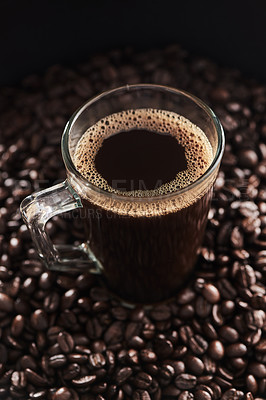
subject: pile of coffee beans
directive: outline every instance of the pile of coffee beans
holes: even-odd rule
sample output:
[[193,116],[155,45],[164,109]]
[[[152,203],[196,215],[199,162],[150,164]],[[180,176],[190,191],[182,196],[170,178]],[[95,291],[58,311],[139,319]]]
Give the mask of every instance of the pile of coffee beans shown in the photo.
[[[128,400],[190,399],[201,400],[261,400],[266,398],[266,349],[265,326],[266,299],[265,290],[266,252],[266,86],[245,78],[238,71],[218,66],[204,58],[192,56],[175,44],[164,49],[137,52],[130,48],[93,56],[85,63],[70,68],[54,65],[42,76],[28,76],[17,87],[3,87],[0,93],[0,156],[0,214],[0,399],[55,400]],[[73,111],[90,97],[106,89],[124,84],[141,82],[157,83],[187,90],[205,100],[219,116],[226,132],[226,148],[221,170],[217,180],[204,243],[194,277],[170,302],[145,309],[140,306],[130,309],[125,307],[108,292],[95,277],[87,273],[57,273],[46,270],[38,259],[28,232],[20,216],[19,205],[23,198],[37,189],[47,187],[64,179],[65,172],[60,153],[60,137],[64,126]],[[82,239],[82,226],[74,213],[55,218],[47,224],[47,230],[55,243],[79,243]]]

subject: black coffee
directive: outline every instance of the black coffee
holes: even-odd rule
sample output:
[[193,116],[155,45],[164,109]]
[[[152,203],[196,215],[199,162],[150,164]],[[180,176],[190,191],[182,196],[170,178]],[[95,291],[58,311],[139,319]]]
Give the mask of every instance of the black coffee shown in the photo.
[[141,129],[137,130],[133,130],[120,132],[107,138],[103,143],[96,155],[95,160],[95,165],[96,169],[112,188],[123,191],[142,190],[151,190],[170,182],[175,179],[177,173],[186,169],[187,165],[184,149],[173,136],[166,134],[159,134]]
[[142,109],[131,110],[108,116],[87,130],[79,141],[74,158],[75,166],[88,181],[106,192],[106,195],[93,191],[90,196],[81,193],[83,204],[82,212],[90,248],[103,267],[103,275],[110,289],[127,301],[146,303],[159,301],[172,296],[189,275],[194,265],[204,232],[212,189],[205,190],[195,201],[195,196],[186,194],[177,196],[176,191],[187,186],[198,179],[206,171],[212,160],[212,149],[206,136],[199,128],[183,117],[163,110]]

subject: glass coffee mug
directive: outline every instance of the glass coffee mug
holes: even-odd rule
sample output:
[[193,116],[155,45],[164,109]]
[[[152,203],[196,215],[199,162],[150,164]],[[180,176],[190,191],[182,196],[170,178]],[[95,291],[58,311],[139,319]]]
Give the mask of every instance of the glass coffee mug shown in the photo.
[[[107,287],[117,296],[130,303],[149,303],[158,302],[174,296],[178,289],[192,273],[202,242],[215,180],[217,175],[224,148],[224,134],[221,124],[211,109],[199,99],[188,93],[172,88],[149,84],[129,85],[106,92],[90,100],[74,113],[65,128],[62,138],[62,154],[66,169],[67,178],[64,182],[36,193],[24,199],[21,205],[22,216],[30,231],[39,255],[50,270],[70,270],[81,269],[100,274]],[[187,129],[194,124],[205,133],[212,155],[207,169],[191,183],[171,190],[138,193],[109,190],[85,178],[75,166],[74,159],[78,144],[84,133],[93,126],[99,126],[99,120],[103,123],[110,114],[118,113],[120,119],[128,118],[127,109],[133,115],[138,114],[138,118],[149,121],[150,117],[144,115],[151,110],[158,110],[163,124],[171,130],[171,117],[174,121],[180,115],[189,121],[185,123]],[[80,217],[84,222],[84,243],[79,246],[65,245],[53,245],[45,229],[46,222],[55,215],[75,209],[80,209]],[[197,147],[187,150],[193,153]],[[130,123],[134,127],[134,116]],[[188,139],[185,146],[190,146]]]

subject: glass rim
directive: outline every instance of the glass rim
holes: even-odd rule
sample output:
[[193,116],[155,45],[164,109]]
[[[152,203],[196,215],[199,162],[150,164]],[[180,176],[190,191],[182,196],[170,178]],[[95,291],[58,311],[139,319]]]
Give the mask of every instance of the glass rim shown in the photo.
[[[186,192],[192,190],[206,180],[214,171],[220,163],[224,151],[225,141],[224,130],[218,118],[211,108],[203,101],[190,93],[183,90],[161,85],[153,84],[134,84],[132,85],[126,85],[105,91],[93,97],[87,101],[72,114],[63,131],[61,143],[61,149],[63,160],[67,170],[87,188],[99,194],[119,201],[136,202],[158,201],[164,199],[170,199]],[[206,171],[195,181],[183,188],[178,189],[173,192],[154,196],[145,196],[141,197],[125,195],[107,191],[98,187],[87,180],[74,166],[69,150],[69,136],[74,123],[86,108],[105,97],[114,94],[118,94],[122,92],[128,92],[136,90],[145,90],[145,89],[162,91],[171,93],[181,95],[189,99],[198,105],[211,119],[217,132],[218,142],[216,153],[213,158],[212,162]]]

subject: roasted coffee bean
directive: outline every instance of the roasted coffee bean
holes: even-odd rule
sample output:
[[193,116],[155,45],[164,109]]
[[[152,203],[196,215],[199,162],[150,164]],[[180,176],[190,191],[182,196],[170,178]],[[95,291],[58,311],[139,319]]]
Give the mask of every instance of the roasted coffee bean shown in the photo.
[[185,358],[185,365],[189,372],[198,376],[198,375],[202,375],[202,374],[204,370],[204,364],[200,358],[194,356],[190,356],[190,355]]
[[88,362],[89,358],[86,354],[70,353],[72,354],[67,355],[67,358],[70,362],[79,364],[80,365],[86,364]]
[[248,368],[250,373],[254,375],[255,377],[260,378],[266,378],[266,367],[263,363],[255,362],[251,362],[251,363]]
[[137,390],[133,392],[133,394],[132,399],[135,400],[151,400],[151,398],[149,394],[146,390]]
[[91,366],[98,369],[98,368],[102,368],[106,363],[104,356],[100,353],[92,353],[89,357],[89,362]]
[[219,360],[223,358],[224,356],[224,347],[222,343],[218,340],[214,340],[209,344],[208,351],[209,356],[214,360]]
[[177,387],[172,384],[164,388],[163,387],[162,394],[167,398],[177,398],[177,397],[181,392],[181,390],[177,388]]
[[132,372],[133,374],[132,368],[128,367],[126,367],[117,371],[116,375],[115,376],[115,380],[118,385],[120,385],[124,383],[130,376],[131,378]]
[[131,337],[128,341],[129,346],[135,349],[143,349],[141,348],[145,347],[145,343],[143,339],[141,337],[137,336],[132,336],[134,337]]
[[154,348],[155,352],[158,357],[158,358],[163,359],[167,358],[172,354],[173,350],[173,345],[171,341],[169,340],[167,340],[163,337],[157,337],[155,340],[154,344]]
[[50,357],[49,360],[49,366],[53,368],[60,368],[66,364],[67,363],[67,359],[65,355],[61,354],[57,354],[55,355]]
[[251,310],[253,311],[248,311],[245,315],[245,317],[248,328],[254,330],[258,328],[262,328],[264,326],[266,318],[266,315],[264,311],[262,310]]
[[107,330],[104,335],[104,339],[108,345],[113,344],[120,343],[123,338],[123,334],[124,326],[122,322],[118,321],[114,322],[113,322]]
[[250,374],[246,376],[246,381],[247,389],[251,391],[254,395],[257,393],[258,389],[258,384],[254,376]]
[[72,379],[72,381],[71,381],[74,386],[79,389],[85,389],[89,387],[90,387],[91,384],[96,380],[96,376],[94,375],[87,375],[77,379]]
[[223,394],[223,395],[221,399],[224,400],[239,399],[243,398],[244,394],[243,392],[233,388],[228,390]]
[[20,389],[26,387],[27,382],[26,381],[25,373],[22,371],[14,371],[11,376],[11,382],[15,387]]
[[199,389],[200,390],[196,390],[196,393],[195,391],[194,396],[195,400],[212,400],[212,396],[207,391]]
[[70,391],[67,387],[61,387],[55,392],[53,396],[53,400],[70,400],[72,399],[72,395]]
[[57,338],[57,341],[60,347],[60,348],[63,352],[64,353],[70,353],[74,348],[74,341],[72,337],[69,333],[65,332],[60,332]]
[[227,342],[231,343],[235,343],[239,338],[239,334],[238,333],[234,328],[230,326],[225,325],[220,328],[219,329],[219,333],[222,338]]
[[45,400],[47,397],[47,392],[44,390],[40,390],[42,391],[39,391],[35,392],[37,391],[31,392],[29,394],[29,398],[33,400]]
[[187,344],[189,340],[193,335],[193,331],[191,327],[187,325],[185,325],[180,327],[179,332],[181,340],[186,344]]
[[188,287],[183,289],[178,293],[176,298],[176,302],[181,305],[187,304],[192,302],[195,297],[196,294],[195,293],[192,289]]
[[237,293],[235,289],[232,285],[228,279],[220,279],[217,283],[219,290],[223,298],[231,300],[235,298],[237,294]]
[[179,375],[175,378],[175,385],[180,389],[191,389],[195,387],[197,382],[197,380],[196,376],[184,373]]
[[0,311],[2,311],[7,313],[11,313],[13,311],[14,307],[14,303],[12,298],[6,294],[0,292]]
[[65,380],[70,380],[74,379],[79,376],[80,372],[81,369],[79,364],[75,363],[72,363],[63,369],[62,375]]
[[189,339],[189,346],[193,353],[197,355],[200,355],[205,353],[208,347],[208,344],[206,340],[200,335],[196,334],[196,335]]
[[12,336],[17,337],[19,337],[24,329],[25,319],[22,315],[18,315],[13,319],[11,327],[11,332]]
[[151,318],[156,321],[164,321],[170,318],[171,314],[170,309],[168,305],[162,305],[164,304],[155,306],[154,307],[150,312]]
[[157,361],[157,357],[155,353],[152,351],[148,349],[144,349],[140,351],[140,356],[142,361],[148,363],[152,362],[156,362]]
[[78,296],[78,291],[75,289],[70,289],[66,292],[65,292],[61,299],[61,307],[63,310],[69,308],[71,308],[73,305]]
[[34,311],[34,312],[31,316],[31,324],[34,329],[39,330],[43,330],[47,329],[48,325],[48,321],[46,313],[43,310],[39,309],[38,309]]
[[45,297],[44,302],[44,309],[47,313],[51,313],[57,311],[59,307],[60,299],[59,294],[55,292],[51,292]]
[[167,382],[167,384],[169,384],[171,380],[176,373],[174,367],[170,364],[166,364],[162,365],[159,371],[160,378],[165,382]]
[[44,387],[48,385],[48,382],[46,378],[38,374],[29,368],[26,368],[25,371],[25,375],[28,381],[34,385],[35,385],[38,387]]
[[140,389],[148,389],[150,386],[152,382],[152,377],[148,374],[144,372],[139,372],[135,377],[133,381],[135,386],[136,387]]
[[192,392],[186,391],[182,391],[178,398],[178,400],[193,400],[194,398],[194,394]]
[[212,308],[210,303],[204,297],[200,296],[199,295],[196,299],[195,306],[195,310],[197,315],[202,318],[206,318],[210,313]]
[[220,301],[220,294],[217,288],[212,284],[204,284],[202,291],[202,294],[209,303],[214,304]]
[[247,351],[247,347],[242,343],[235,343],[226,347],[225,352],[228,357],[240,357],[245,355]]

